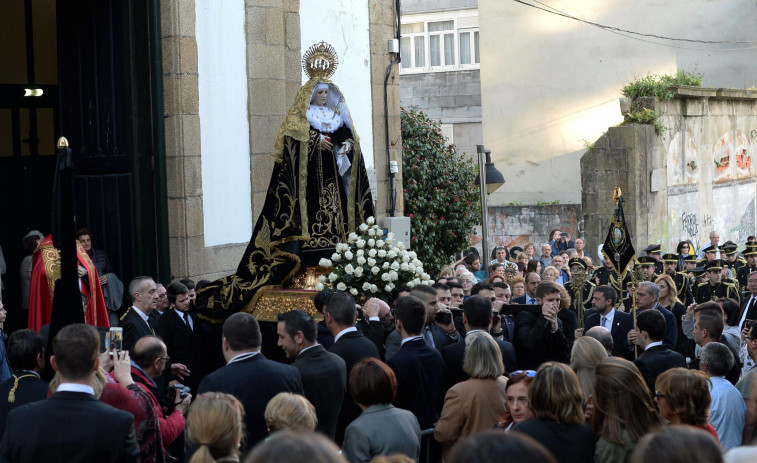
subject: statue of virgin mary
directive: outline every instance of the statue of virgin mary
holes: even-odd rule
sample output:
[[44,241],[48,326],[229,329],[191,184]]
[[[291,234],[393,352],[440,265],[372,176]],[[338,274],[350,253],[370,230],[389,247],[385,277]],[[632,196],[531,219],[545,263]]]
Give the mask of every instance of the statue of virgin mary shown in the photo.
[[318,266],[320,258],[329,258],[334,252],[337,243],[348,241],[347,236],[369,217],[374,215],[374,206],[360,145],[345,99],[337,86],[328,79],[337,68],[337,55],[330,45],[322,42],[309,48],[303,59],[303,66],[310,79],[300,89],[279,131],[274,150],[274,166],[263,209],[255,225],[251,239],[235,274],[216,280],[198,291],[197,304],[201,318],[210,321],[221,321],[253,302],[262,288],[279,289],[302,269]]

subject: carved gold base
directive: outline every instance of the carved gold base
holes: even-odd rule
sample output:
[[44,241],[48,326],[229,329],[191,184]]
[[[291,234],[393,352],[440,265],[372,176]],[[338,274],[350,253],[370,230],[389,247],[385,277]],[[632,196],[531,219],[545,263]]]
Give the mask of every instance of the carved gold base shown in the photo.
[[253,314],[259,321],[277,321],[278,314],[297,309],[301,309],[309,313],[317,320],[323,319],[322,315],[316,310],[313,301],[317,292],[314,288],[319,275],[328,274],[330,270],[320,267],[314,267],[302,270],[288,282],[286,289],[263,289],[252,302],[245,307],[244,311]]
[[245,307],[244,311],[253,314],[259,321],[277,321],[277,315],[286,312],[297,309],[301,309],[312,315],[316,320],[320,320],[322,316],[315,308],[313,299],[317,293],[315,290],[281,289],[269,289],[267,290],[262,290],[256,301]]

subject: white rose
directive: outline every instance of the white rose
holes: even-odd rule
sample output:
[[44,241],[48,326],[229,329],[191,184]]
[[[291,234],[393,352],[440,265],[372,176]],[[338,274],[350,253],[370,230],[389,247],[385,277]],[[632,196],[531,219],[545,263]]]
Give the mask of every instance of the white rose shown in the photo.
[[398,274],[396,271],[392,270],[389,273],[391,281],[396,281],[398,278]]
[[411,258],[411,259],[415,259],[417,258],[417,254],[413,251],[409,251],[408,254]]
[[377,252],[377,256],[380,258],[383,258],[387,256],[387,252],[384,250],[382,249]]
[[392,262],[392,264],[390,266],[391,269],[396,271],[397,270],[400,268],[400,264],[399,263],[395,261],[396,262]]
[[354,296],[355,296],[359,293],[358,292],[356,288],[352,288],[348,291]]
[[337,262],[341,260],[341,256],[337,253],[333,253],[331,259],[333,262]]
[[[363,267],[356,267],[354,271],[354,275],[357,277],[361,277],[364,271]],[[358,260],[359,262],[359,259]]]
[[389,262],[384,262],[382,266],[383,269],[388,269],[390,266]]
[[408,266],[408,270],[411,272],[415,273],[416,271],[416,266],[411,263],[409,263]]
[[412,288],[415,284],[413,280],[411,280],[407,282],[404,284],[410,288]]
[[339,282],[336,287],[338,291],[345,291],[347,288],[346,284],[343,282]]
[[393,288],[390,287],[390,285],[386,285],[384,288],[385,291],[387,292],[391,292]]
[[375,275],[376,275],[380,272],[380,268],[375,266],[374,265],[371,269],[371,273]]
[[405,248],[405,244],[403,242],[399,242],[398,241],[397,246],[400,250],[404,250]]
[[393,290],[395,288],[395,284],[391,282],[387,284],[386,287],[389,288],[389,291]]
[[364,224],[361,224],[359,227],[360,232],[366,232],[368,229],[369,228],[368,225]]
[[408,271],[409,270],[409,266],[408,263],[404,262],[400,264],[400,269],[404,271]]
[[375,284],[372,284],[370,288],[370,291],[374,293],[378,292],[379,289],[378,288]]
[[414,258],[412,263],[417,267],[421,267],[422,266],[422,262],[416,258]]
[[376,235],[376,233],[375,229],[372,228],[368,230],[368,235],[372,237]]
[[377,253],[377,250],[375,249],[370,249],[368,252],[369,257],[376,257]]
[[379,240],[376,241],[376,246],[377,248],[381,248],[384,247],[385,243],[384,240],[379,239]]
[[359,248],[363,248],[365,246],[366,242],[366,241],[362,239],[358,239],[356,242],[356,246]]
[[358,239],[358,235],[355,233],[353,232],[348,235],[348,240],[351,242],[353,242]]
[[402,257],[402,261],[406,263],[409,263],[411,260],[409,256],[407,255],[406,255]]
[[356,251],[356,255],[359,257],[364,256],[365,251],[363,249],[359,249]]
[[369,247],[373,248],[373,246],[374,248],[376,243],[375,239],[371,238],[367,241]]
[[364,265],[366,262],[366,258],[361,256],[357,258],[357,264],[360,265]]
[[367,262],[368,266],[372,267],[376,265],[376,260],[372,258],[369,257],[367,260]]
[[350,260],[352,260],[353,256],[353,253],[350,251],[346,251],[344,254],[345,259]]
[[319,261],[319,266],[325,267],[329,267],[333,266],[331,260],[325,258],[321,258]]
[[371,283],[367,282],[365,282],[362,287],[363,290],[365,291],[369,291],[371,286]]
[[391,281],[391,277],[389,273],[383,273],[381,277],[383,281],[387,281],[387,282]]
[[329,281],[333,282],[337,280],[338,276],[336,273],[332,272],[333,273],[330,273],[328,277]]
[[323,283],[325,283],[327,279],[328,278],[324,275],[320,275],[318,278],[318,282]]
[[373,225],[375,222],[375,218],[372,216],[371,216],[366,219],[366,223],[369,225]]
[[394,259],[396,256],[397,258],[397,252],[393,250],[389,250],[386,255],[388,259]]
[[324,285],[323,284],[319,282],[320,283],[316,283],[315,288],[316,291],[323,291],[324,287]]
[[387,235],[387,240],[393,240],[394,238],[394,234],[393,232],[389,232]]
[[430,279],[430,275],[426,273],[423,273],[422,276],[423,279],[428,280]]
[[354,273],[354,266],[353,268],[352,264],[347,264],[344,269],[346,273],[350,275]]

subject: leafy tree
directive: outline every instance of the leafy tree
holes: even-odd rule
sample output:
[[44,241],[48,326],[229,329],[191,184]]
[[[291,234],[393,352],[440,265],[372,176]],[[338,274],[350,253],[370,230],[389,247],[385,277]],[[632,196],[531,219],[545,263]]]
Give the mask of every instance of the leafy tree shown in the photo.
[[416,107],[401,108],[401,126],[403,145],[403,174],[405,214],[411,218],[411,245],[427,272],[434,278],[443,267],[451,262],[454,255],[466,249],[470,244],[470,235],[480,220],[479,188],[475,183],[477,164],[470,157],[458,152],[442,133],[439,121],[433,120]]

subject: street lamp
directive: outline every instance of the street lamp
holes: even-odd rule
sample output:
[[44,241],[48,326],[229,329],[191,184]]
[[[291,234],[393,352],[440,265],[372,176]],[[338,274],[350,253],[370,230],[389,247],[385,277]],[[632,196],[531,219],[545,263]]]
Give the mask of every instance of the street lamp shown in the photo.
[[487,195],[495,191],[506,182],[501,172],[496,168],[491,160],[491,151],[486,149],[483,145],[477,145],[477,149],[479,164],[479,173],[476,177],[476,182],[480,187],[482,222],[482,257],[483,268],[488,274],[490,257],[489,250],[487,224],[488,220],[487,199]]

